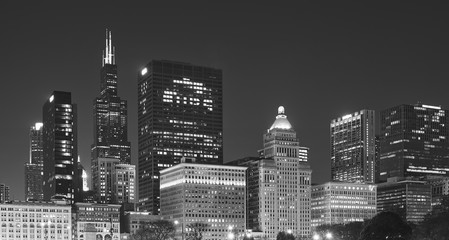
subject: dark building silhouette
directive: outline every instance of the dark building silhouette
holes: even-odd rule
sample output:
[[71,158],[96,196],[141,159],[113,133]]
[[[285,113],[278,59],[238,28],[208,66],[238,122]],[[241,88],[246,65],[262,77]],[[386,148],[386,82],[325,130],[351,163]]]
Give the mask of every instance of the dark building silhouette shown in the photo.
[[449,125],[448,110],[441,109],[441,107],[421,104],[409,105],[404,104],[381,111],[380,122],[380,139],[379,173],[378,182],[384,182],[391,177],[420,177],[428,175],[441,176],[449,176]]
[[25,163],[25,200],[43,200],[43,140],[42,136],[43,124],[39,122],[30,128],[30,158],[29,162]]
[[3,183],[0,183],[0,203],[3,203],[11,201],[10,194],[10,187]]
[[48,201],[54,197],[59,198],[64,198],[70,202],[75,201],[76,189],[78,188],[77,167],[77,116],[76,105],[71,102],[71,92],[54,91],[50,98],[46,101],[43,108],[43,180],[44,200]]
[[196,163],[221,164],[223,160],[223,151],[222,134],[223,128],[222,113],[223,109],[222,90],[222,70],[218,69],[177,62],[153,60],[143,67],[138,75],[138,146],[139,211],[147,211],[155,214],[159,214],[159,171],[177,164],[183,157],[196,159]]
[[[92,174],[93,190],[95,191],[97,201],[101,203],[117,203],[114,189],[116,189],[115,182],[108,181],[107,179],[112,179],[112,173],[117,164],[131,164],[131,148],[127,132],[128,125],[127,106],[127,101],[122,99],[118,95],[118,89],[117,66],[115,62],[115,48],[112,44],[111,32],[106,29],[106,44],[103,52],[102,65],[100,75],[100,96],[95,99],[93,108],[94,122],[94,142],[92,145]],[[130,191],[129,187],[125,187],[125,196]],[[132,191],[134,195],[134,185]]]

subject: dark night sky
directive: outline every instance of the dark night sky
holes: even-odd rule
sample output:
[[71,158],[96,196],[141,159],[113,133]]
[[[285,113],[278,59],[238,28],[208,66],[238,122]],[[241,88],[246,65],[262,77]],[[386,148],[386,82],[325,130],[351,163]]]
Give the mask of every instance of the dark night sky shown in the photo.
[[96,3],[68,5],[56,2],[13,5],[9,1],[2,4],[0,11],[0,92],[1,126],[0,133],[0,181],[10,185],[15,199],[24,199],[24,181],[23,164],[29,160],[29,128],[35,121],[41,121],[43,104],[54,90],[71,91],[79,110],[79,149],[83,164],[89,167],[92,138],[92,101],[99,93],[99,75],[105,28],[111,28],[117,51],[117,62],[119,69],[119,95],[129,101],[129,133],[133,149],[133,163],[137,158],[137,96],[136,77],[140,68],[152,59],[164,59],[181,61],[224,69],[224,141],[225,161],[256,154],[262,146],[262,135],[274,120],[279,105],[285,106],[288,118],[298,133],[301,144],[311,148],[310,160],[313,170],[313,181],[318,183],[330,180],[329,125],[331,119],[365,108],[379,110],[399,104],[420,102],[448,107],[449,25],[448,6],[436,1],[421,1],[419,5],[405,1],[372,1],[368,3],[337,1],[301,1],[273,4],[230,2],[185,1],[162,3],[151,1],[126,3]]

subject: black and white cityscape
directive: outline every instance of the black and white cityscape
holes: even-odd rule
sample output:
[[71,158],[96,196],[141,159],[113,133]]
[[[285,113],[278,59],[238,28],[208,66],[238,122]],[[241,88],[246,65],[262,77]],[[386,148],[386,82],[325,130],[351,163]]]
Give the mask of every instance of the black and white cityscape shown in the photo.
[[1,104],[3,110],[0,143],[0,240],[260,240],[448,240],[449,233],[449,100],[447,92],[449,73],[449,33],[447,29],[449,4],[433,2],[314,2],[302,1],[285,3],[181,1],[167,2],[102,2],[66,5],[51,1],[43,3],[6,3],[0,11],[2,69]]

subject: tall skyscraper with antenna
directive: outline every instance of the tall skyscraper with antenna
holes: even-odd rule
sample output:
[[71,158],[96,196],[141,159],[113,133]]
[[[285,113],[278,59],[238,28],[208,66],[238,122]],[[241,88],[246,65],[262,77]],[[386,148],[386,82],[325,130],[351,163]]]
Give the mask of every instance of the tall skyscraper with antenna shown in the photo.
[[[102,64],[100,72],[100,96],[95,99],[93,105],[94,127],[94,142],[91,149],[92,165],[92,172],[93,188],[97,195],[97,201],[104,203],[110,203],[117,202],[115,197],[116,192],[113,179],[111,177],[116,164],[131,164],[131,149],[127,134],[128,117],[127,116],[127,101],[122,99],[118,95],[118,88],[117,67],[115,59],[115,47],[112,43],[112,38],[111,31],[106,30],[106,35],[105,50],[103,51]],[[134,196],[134,189],[129,189],[125,191],[131,191]],[[104,171],[108,169],[111,171]]]
[[43,139],[42,137],[43,123],[39,122],[30,128],[30,158],[29,162],[25,163],[25,200],[43,200]]

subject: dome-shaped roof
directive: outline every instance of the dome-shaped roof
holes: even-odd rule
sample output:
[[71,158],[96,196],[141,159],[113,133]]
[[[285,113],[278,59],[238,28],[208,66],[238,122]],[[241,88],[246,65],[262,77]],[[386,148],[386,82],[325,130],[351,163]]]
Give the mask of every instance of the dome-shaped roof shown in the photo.
[[284,114],[285,112],[285,110],[283,106],[280,106],[278,109],[278,114],[276,117],[276,119],[270,128],[270,130],[275,129],[292,129],[292,126],[288,120],[286,115]]

